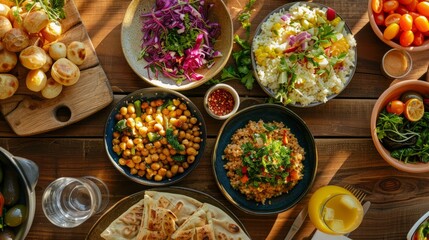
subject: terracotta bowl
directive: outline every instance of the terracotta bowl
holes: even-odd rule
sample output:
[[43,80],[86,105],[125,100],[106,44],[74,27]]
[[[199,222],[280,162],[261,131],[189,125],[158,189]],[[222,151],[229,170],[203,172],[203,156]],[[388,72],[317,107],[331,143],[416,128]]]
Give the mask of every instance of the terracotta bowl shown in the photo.
[[375,146],[377,150],[384,160],[391,165],[399,170],[412,173],[418,173],[429,172],[429,163],[405,163],[394,158],[390,156],[390,151],[385,148],[381,143],[378,138],[376,132],[376,122],[379,114],[386,106],[390,101],[395,99],[399,99],[402,93],[411,90],[416,91],[422,94],[429,94],[429,82],[424,81],[420,80],[403,80],[401,81],[393,82],[393,84],[380,95],[374,106],[371,116],[370,127],[372,139]]
[[179,85],[172,79],[165,77],[160,73],[158,77],[152,72],[149,73],[145,67],[147,63],[144,59],[138,60],[141,50],[141,43],[143,35],[141,31],[142,25],[140,15],[144,13],[150,12],[155,5],[156,0],[132,0],[127,9],[122,23],[121,34],[121,44],[124,55],[128,63],[134,72],[141,78],[150,84],[154,86],[165,88],[178,91],[192,89],[203,84],[217,75],[223,68],[226,64],[232,51],[233,43],[233,23],[227,7],[222,0],[207,0],[205,4],[215,3],[208,13],[208,19],[212,22],[218,22],[221,27],[221,32],[214,45],[215,50],[221,51],[222,57],[215,58],[215,64],[210,68],[200,69],[196,72],[204,75],[203,79],[196,81],[191,81],[185,80]]
[[383,33],[379,26],[376,24],[374,15],[372,9],[371,4],[372,0],[368,0],[368,15],[370,23],[372,29],[379,39],[388,45],[393,48],[402,49],[407,50],[405,51],[415,52],[427,50],[429,49],[429,39],[426,39],[422,45],[418,46],[403,47],[397,42],[385,39],[383,36]]

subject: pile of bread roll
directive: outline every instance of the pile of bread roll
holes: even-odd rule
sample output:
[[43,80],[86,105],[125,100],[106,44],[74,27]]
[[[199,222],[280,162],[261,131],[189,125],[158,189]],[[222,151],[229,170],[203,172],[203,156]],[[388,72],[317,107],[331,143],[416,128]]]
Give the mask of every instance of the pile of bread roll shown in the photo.
[[[22,6],[18,7],[11,0],[10,4],[0,4],[0,99],[5,99],[14,95],[19,85],[19,80],[16,76],[12,74],[12,70],[20,63],[28,72],[26,76],[25,83],[28,89],[35,92],[40,92],[43,97],[47,99],[51,99],[57,97],[61,92],[64,86],[70,86],[75,84],[80,78],[80,70],[78,66],[84,63],[86,56],[86,47],[84,43],[77,41],[73,41],[67,45],[59,40],[62,33],[62,27],[59,21],[49,19],[48,15],[40,8],[34,7],[28,12],[23,12],[26,8]],[[15,14],[19,12],[19,17]]]

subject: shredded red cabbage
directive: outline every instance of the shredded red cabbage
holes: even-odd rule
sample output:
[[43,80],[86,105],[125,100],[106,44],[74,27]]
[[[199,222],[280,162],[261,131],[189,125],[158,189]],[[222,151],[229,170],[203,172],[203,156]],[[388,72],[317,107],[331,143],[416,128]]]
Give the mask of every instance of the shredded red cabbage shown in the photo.
[[143,36],[140,57],[149,62],[146,67],[149,75],[152,70],[157,78],[160,72],[166,77],[174,79],[177,84],[181,84],[184,80],[194,81],[202,79],[203,75],[199,74],[195,71],[203,67],[210,68],[214,63],[214,58],[222,56],[219,51],[214,50],[213,46],[216,39],[220,34],[220,23],[210,22],[207,17],[208,12],[213,5],[204,6],[204,0],[157,0],[156,5],[150,13],[142,14],[142,28]]

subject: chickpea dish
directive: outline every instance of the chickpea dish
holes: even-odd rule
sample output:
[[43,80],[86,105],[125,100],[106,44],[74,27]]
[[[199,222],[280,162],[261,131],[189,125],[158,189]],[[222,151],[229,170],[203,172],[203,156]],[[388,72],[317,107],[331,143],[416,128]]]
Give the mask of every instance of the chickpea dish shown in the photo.
[[116,122],[113,133],[112,148],[115,153],[120,157],[118,163],[129,168],[130,174],[145,178],[149,180],[160,181],[171,178],[184,172],[195,160],[199,152],[202,141],[201,132],[201,124],[188,108],[187,104],[183,101],[177,98],[166,99],[158,98],[157,99],[141,100],[136,100],[130,103],[126,106],[121,107],[115,117]]

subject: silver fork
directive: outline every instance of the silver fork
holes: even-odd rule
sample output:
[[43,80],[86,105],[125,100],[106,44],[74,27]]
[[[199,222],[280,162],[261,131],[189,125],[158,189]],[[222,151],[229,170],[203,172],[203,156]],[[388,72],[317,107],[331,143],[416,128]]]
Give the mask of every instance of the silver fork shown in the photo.
[[365,198],[367,194],[363,191],[360,189],[354,187],[354,186],[347,184],[343,187],[349,191],[362,203]]

